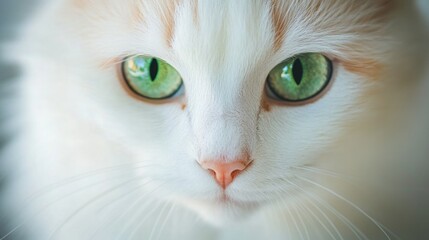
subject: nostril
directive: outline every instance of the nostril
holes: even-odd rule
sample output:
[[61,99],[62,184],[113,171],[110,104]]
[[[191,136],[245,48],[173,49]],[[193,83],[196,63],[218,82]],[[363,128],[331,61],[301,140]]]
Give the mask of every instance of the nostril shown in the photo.
[[234,179],[242,170],[237,169],[237,170],[232,171],[231,174],[231,178]]
[[209,168],[207,169],[206,169],[209,173],[210,174],[215,177],[216,175],[216,174],[215,170]]

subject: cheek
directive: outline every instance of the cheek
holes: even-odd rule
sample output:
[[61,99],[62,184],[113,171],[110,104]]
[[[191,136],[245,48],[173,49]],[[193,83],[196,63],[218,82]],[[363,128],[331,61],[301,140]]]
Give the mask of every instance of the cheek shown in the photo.
[[[156,105],[137,100],[129,96],[120,84],[119,80],[113,77],[115,72],[92,72],[83,73],[87,77],[74,79],[74,88],[69,97],[78,116],[84,119],[100,132],[106,138],[129,154],[132,159],[124,159],[123,162],[135,161],[151,167],[143,169],[142,173],[162,182],[170,178],[168,186],[174,186],[173,190],[190,188],[203,190],[203,185],[207,186],[211,184],[216,187],[210,175],[200,169],[196,162],[197,154],[187,111],[179,102],[175,102]],[[202,183],[205,179],[207,182]]]
[[137,100],[129,95],[124,89],[120,82],[116,77],[116,72],[113,70],[102,72],[92,72],[84,73],[85,77],[81,79],[77,78],[69,100],[74,104],[74,110],[80,116],[96,127],[101,129],[108,139],[109,138],[127,147],[137,149],[157,149],[161,147],[169,147],[171,139],[175,137],[186,129],[185,123],[186,117],[179,103],[173,103],[156,105]]
[[348,122],[356,116],[360,109],[357,108],[360,97],[369,87],[365,83],[366,80],[360,79],[356,76],[339,69],[337,76],[331,88],[324,96],[314,103],[300,106],[273,106],[271,111],[262,113],[259,124],[260,134],[263,141],[259,143],[260,147],[259,152],[262,161],[266,161],[271,162],[275,165],[281,164],[292,165],[308,164],[314,162],[334,142]]

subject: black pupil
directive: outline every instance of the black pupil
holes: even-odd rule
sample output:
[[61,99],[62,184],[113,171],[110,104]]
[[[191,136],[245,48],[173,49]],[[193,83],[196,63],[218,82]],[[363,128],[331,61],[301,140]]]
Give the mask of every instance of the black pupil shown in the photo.
[[297,85],[301,85],[300,84],[302,80],[303,74],[303,67],[301,62],[299,58],[295,60],[293,64],[292,71],[294,79]]
[[156,59],[152,59],[150,66],[150,72],[151,80],[153,81],[155,80],[158,73],[158,61]]

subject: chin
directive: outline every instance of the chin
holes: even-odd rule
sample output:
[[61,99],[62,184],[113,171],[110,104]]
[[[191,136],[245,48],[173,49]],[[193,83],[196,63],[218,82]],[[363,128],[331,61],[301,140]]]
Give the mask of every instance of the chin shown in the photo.
[[199,216],[212,225],[220,227],[234,223],[240,220],[244,220],[257,211],[260,207],[260,203],[254,202],[244,202],[233,200],[229,198],[223,197],[224,198],[210,200],[190,199],[183,199],[182,201],[186,207],[197,213]]

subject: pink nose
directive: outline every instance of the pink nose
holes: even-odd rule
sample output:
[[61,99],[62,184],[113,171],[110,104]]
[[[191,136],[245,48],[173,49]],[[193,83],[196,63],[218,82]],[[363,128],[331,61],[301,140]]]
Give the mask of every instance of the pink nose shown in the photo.
[[243,161],[226,162],[214,161],[205,161],[200,164],[204,169],[208,170],[214,175],[215,179],[220,186],[224,189],[225,189],[233,182],[234,178],[244,170],[248,165],[249,164]]

